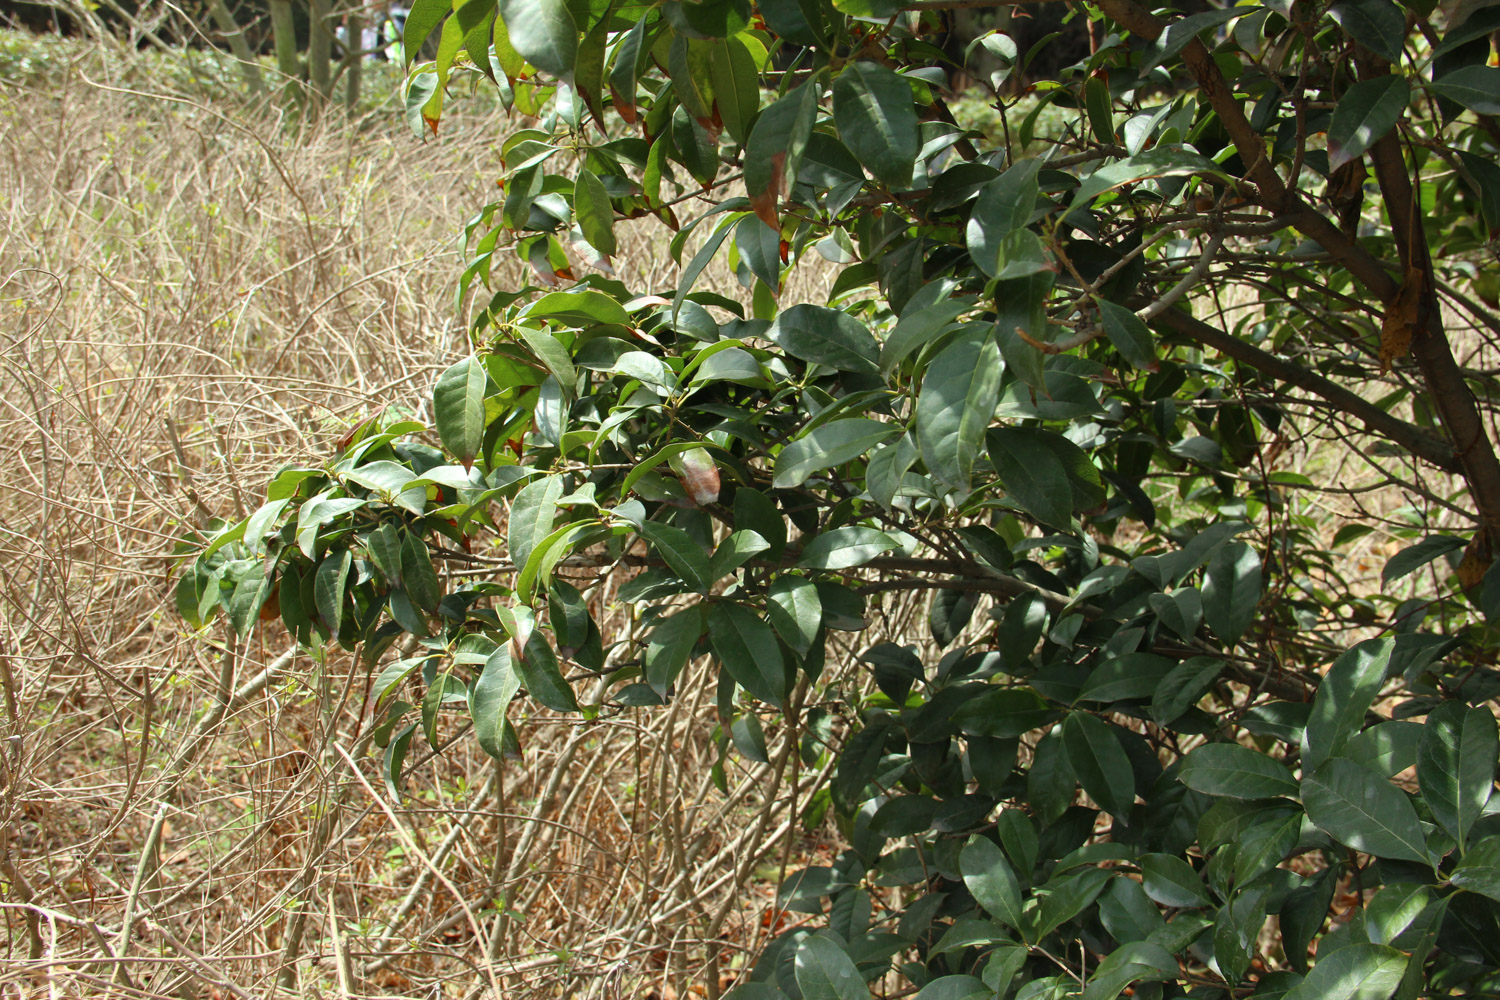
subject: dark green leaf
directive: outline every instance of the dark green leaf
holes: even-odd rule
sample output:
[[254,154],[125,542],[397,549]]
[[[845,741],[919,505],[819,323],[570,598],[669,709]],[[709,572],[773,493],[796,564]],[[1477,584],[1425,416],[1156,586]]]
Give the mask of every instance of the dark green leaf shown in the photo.
[[476,357],[471,356],[447,369],[438,379],[433,391],[434,422],[443,446],[456,456],[467,470],[482,447],[485,430],[485,393],[487,377],[483,363]]
[[1096,299],[1105,333],[1114,347],[1127,362],[1134,367],[1153,372],[1159,369],[1150,332],[1146,325],[1132,310],[1104,298]]
[[1486,707],[1466,707],[1461,701],[1446,701],[1430,712],[1423,728],[1417,763],[1417,778],[1424,797],[1435,818],[1463,849],[1474,823],[1482,814],[1491,796],[1500,749],[1500,739],[1494,714]]
[[561,673],[558,660],[551,644],[540,630],[533,630],[527,640],[518,666],[522,678],[529,695],[546,707],[555,711],[568,713],[577,712],[579,707],[574,692]]
[[1072,490],[1065,464],[1040,437],[1047,432],[1025,427],[992,428],[987,434],[988,454],[1010,498],[1021,508],[1045,524],[1065,530],[1070,529],[1072,522]]
[[899,425],[858,417],[827,422],[784,447],[776,457],[773,489],[789,489],[800,485],[813,473],[857,459],[870,449],[902,432]]
[[1399,64],[1402,56],[1402,47],[1406,32],[1406,20],[1404,10],[1391,0],[1339,0],[1328,10],[1331,16],[1349,36],[1390,63]]
[[1262,589],[1262,570],[1258,554],[1248,543],[1236,540],[1219,547],[1209,561],[1202,589],[1204,616],[1210,628],[1226,643],[1236,643],[1255,619]]
[[557,510],[557,500],[564,495],[564,482],[561,476],[547,476],[527,484],[519,491],[511,505],[508,524],[508,544],[512,563],[518,570],[526,565],[534,549],[552,533]]
[[1463,539],[1446,535],[1432,535],[1424,538],[1415,544],[1404,549],[1389,560],[1382,572],[1382,584],[1386,585],[1409,574],[1442,556],[1461,548],[1466,544]]
[[578,28],[565,0],[499,0],[499,13],[504,22],[511,45],[537,69],[562,79],[571,79],[578,48]]
[[800,304],[780,313],[765,336],[796,358],[841,370],[874,375],[878,373],[879,346],[867,328],[856,318],[842,311],[808,304]]
[[916,437],[924,461],[935,479],[965,495],[969,492],[974,462],[983,444],[985,432],[993,416],[998,398],[1002,367],[998,347],[987,326],[959,336],[933,358],[926,369],[916,407]]
[[767,596],[767,615],[775,630],[788,645],[801,656],[806,656],[822,624],[822,605],[816,586],[807,578],[793,574],[782,574],[772,583]]
[[846,66],[833,83],[833,112],[840,139],[867,169],[881,182],[894,189],[904,189],[910,185],[913,167],[921,146],[921,136],[911,88],[903,78],[876,62],[862,60]]
[[786,674],[781,653],[772,628],[749,610],[737,604],[721,601],[714,604],[708,615],[708,628],[711,645],[728,673],[737,683],[754,697],[773,706],[780,707],[786,681]]
[[653,521],[646,521],[640,527],[640,531],[655,552],[667,565],[670,570],[692,588],[701,592],[707,592],[713,581],[709,556],[687,532],[679,528]]
[[965,230],[967,247],[974,262],[987,275],[993,277],[1001,271],[1001,247],[1004,240],[1026,227],[1036,209],[1039,192],[1037,177],[1041,161],[1037,159],[1027,159],[1017,163],[1000,176],[989,181],[981,188]]
[[1404,113],[1410,100],[1410,86],[1402,75],[1393,74],[1356,83],[1346,91],[1335,107],[1328,130],[1329,168],[1336,169],[1360,156],[1394,128]]
[[1394,638],[1388,637],[1363,641],[1342,654],[1328,670],[1314,697],[1312,710],[1303,737],[1302,762],[1305,769],[1312,769],[1341,750],[1350,737],[1362,728],[1365,713],[1382,687],[1394,645]]
[[1405,954],[1391,947],[1369,943],[1357,943],[1336,950],[1320,959],[1303,981],[1286,993],[1285,1000],[1387,1000],[1400,984],[1407,962]]
[[811,937],[802,943],[796,952],[795,963],[795,980],[805,1000],[869,1000],[871,994],[855,964],[838,944],[826,937]]
[[1211,903],[1211,898],[1200,876],[1187,861],[1172,855],[1153,853],[1139,858],[1139,865],[1142,871],[1144,891],[1156,902],[1164,906],[1180,908],[1206,906]]
[[804,550],[797,564],[811,569],[834,570],[853,568],[868,562],[882,553],[899,547],[898,541],[886,533],[864,526],[848,526],[817,534]]
[[1406,795],[1377,773],[1345,759],[1335,757],[1325,761],[1302,783],[1302,796],[1310,820],[1333,838],[1354,849],[1381,857],[1428,863],[1425,841],[1414,809]]
[[1296,798],[1300,791],[1298,783],[1285,765],[1258,751],[1232,743],[1214,743],[1198,747],[1185,758],[1179,777],[1189,788],[1211,795],[1243,799],[1256,799],[1283,796]]
[[1470,65],[1458,69],[1443,76],[1432,84],[1433,89],[1440,94],[1480,114],[1500,115],[1500,68],[1487,65]]
[[998,846],[986,837],[975,835],[970,838],[960,854],[959,862],[965,884],[970,892],[991,917],[1014,929],[1021,930],[1025,925],[1022,913],[1022,901],[1019,883],[1013,870]]
[[703,614],[700,607],[693,606],[668,617],[657,620],[651,631],[644,657],[645,678],[652,688],[664,696],[688,661],[692,650],[702,633],[704,625]]
[[1063,721],[1062,740],[1069,766],[1083,788],[1102,809],[1121,820],[1126,819],[1133,803],[1135,782],[1130,762],[1112,729],[1096,717],[1080,712],[1073,712]]

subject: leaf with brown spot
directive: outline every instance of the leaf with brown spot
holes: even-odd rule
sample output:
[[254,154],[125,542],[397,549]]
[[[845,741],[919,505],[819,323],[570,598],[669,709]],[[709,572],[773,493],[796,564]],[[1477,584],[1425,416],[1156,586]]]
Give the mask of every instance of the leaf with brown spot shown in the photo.
[[1382,327],[1380,347],[1381,373],[1388,372],[1393,361],[1407,355],[1417,325],[1423,289],[1423,275],[1420,269],[1410,266],[1396,295],[1387,306]]
[[1461,586],[1471,599],[1477,600],[1479,587],[1493,561],[1493,552],[1486,532],[1478,531],[1465,549],[1463,556],[1455,571]]

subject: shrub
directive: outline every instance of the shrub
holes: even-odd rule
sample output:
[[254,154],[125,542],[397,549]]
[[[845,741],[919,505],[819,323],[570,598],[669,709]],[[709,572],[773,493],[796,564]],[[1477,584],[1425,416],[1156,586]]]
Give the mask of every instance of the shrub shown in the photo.
[[[1129,0],[1083,4],[1092,54],[1018,98],[1029,57],[1001,29],[973,41],[990,120],[978,131],[949,110],[943,2],[672,0],[651,7],[559,0],[416,4],[406,49],[438,36],[439,57],[409,77],[409,119],[436,132],[454,74],[483,74],[531,124],[502,139],[503,194],[468,223],[460,302],[486,287],[470,317],[473,352],[436,379],[430,427],[391,415],[354,427],[333,461],[283,470],[254,514],[213,536],[181,579],[178,607],[198,623],[222,610],[236,633],[272,616],[309,647],[336,642],[379,667],[380,737],[393,793],[413,734],[447,701],[464,702],[481,746],[498,758],[521,750],[507,713],[520,697],[561,713],[669,703],[687,662],[713,657],[724,753],[832,771],[824,803],[848,849],[781,886],[781,905],[814,918],[778,936],[735,990],[740,997],[853,998],[908,982],[923,997],[1293,996],[1373,999],[1494,990],[1500,959],[1500,830],[1490,801],[1497,759],[1493,549],[1500,538],[1500,472],[1492,442],[1496,321],[1491,237],[1500,220],[1500,70],[1488,65],[1495,7],[1447,19],[1429,3],[1349,0],[1153,15]],[[676,288],[630,288],[612,272],[619,220],[643,216],[671,227]],[[790,302],[786,282],[795,268],[834,270],[826,302]],[[490,260],[513,251],[532,266],[534,286],[488,289]],[[926,623],[883,622],[893,640],[864,646],[859,633],[915,592]],[[634,607],[638,639],[603,634],[599,613],[614,600]],[[745,294],[733,298],[698,287],[706,267],[725,259]],[[557,572],[582,561],[604,568],[584,591]],[[792,735],[772,757],[766,727]]]

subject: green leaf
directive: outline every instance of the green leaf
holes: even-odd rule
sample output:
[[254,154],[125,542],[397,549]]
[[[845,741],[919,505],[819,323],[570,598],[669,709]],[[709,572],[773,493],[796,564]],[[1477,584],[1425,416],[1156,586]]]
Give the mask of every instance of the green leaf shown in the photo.
[[809,304],[799,304],[779,314],[765,335],[797,359],[841,370],[872,375],[878,374],[879,346],[871,333],[859,320],[843,311]]
[[805,577],[793,574],[782,574],[772,583],[767,595],[767,616],[776,631],[787,644],[802,657],[809,652],[822,624],[822,605],[816,586]]
[[752,214],[744,217],[735,225],[735,244],[741,259],[766,286],[774,292],[779,292],[781,287],[780,233],[765,224],[763,220]]
[[488,657],[480,675],[472,687],[469,697],[469,711],[480,747],[495,760],[503,760],[503,732],[507,708],[520,686],[521,680],[511,661],[508,644],[502,643]]
[[672,571],[690,587],[701,592],[707,592],[713,581],[709,557],[692,537],[685,531],[676,527],[648,520],[640,526],[640,532]]
[[613,228],[614,214],[608,193],[600,179],[591,171],[585,168],[579,172],[574,189],[574,215],[585,240],[605,257],[613,256],[618,248]]
[[413,0],[409,13],[402,27],[402,44],[405,61],[407,66],[415,59],[429,36],[448,16],[453,11],[451,0]]
[[920,124],[914,106],[912,89],[902,77],[878,63],[861,60],[845,67],[833,83],[833,113],[840,140],[880,182],[894,189],[904,189],[910,185],[914,163],[921,148]]
[[924,461],[935,478],[965,496],[970,490],[973,466],[997,404],[1002,370],[998,347],[988,326],[960,335],[929,362],[916,404],[916,437]]
[[967,701],[952,714],[952,720],[964,734],[998,738],[1013,738],[1021,736],[1051,721],[1057,713],[1034,689],[1027,687],[1001,687],[987,691]]
[[770,626],[745,607],[729,602],[721,601],[714,604],[708,615],[708,627],[712,648],[731,677],[752,696],[775,707],[781,706],[786,680],[784,663],[775,635]]
[[1406,20],[1404,10],[1391,0],[1338,0],[1329,10],[1330,15],[1350,37],[1392,64],[1399,64],[1402,57],[1402,48],[1406,33]]
[[832,939],[825,937],[812,937],[802,942],[796,953],[794,964],[795,978],[804,1000],[869,1000],[871,994],[854,962]]
[[1428,536],[1399,552],[1388,561],[1382,572],[1382,585],[1386,585],[1409,574],[1442,556],[1461,548],[1466,544],[1463,539],[1446,535]]
[[1256,799],[1283,796],[1296,798],[1300,791],[1299,784],[1285,765],[1258,751],[1233,743],[1214,743],[1200,746],[1186,756],[1178,777],[1190,788],[1205,794],[1241,799]]
[[670,616],[657,620],[651,631],[644,657],[644,671],[646,682],[664,698],[676,678],[689,661],[692,650],[702,634],[704,625],[703,613],[700,606],[695,605]]
[[742,144],[746,141],[760,101],[759,73],[754,57],[744,42],[738,37],[729,37],[716,44],[710,58],[711,76],[717,109],[730,136]]
[[1167,672],[1151,699],[1151,715],[1159,726],[1166,726],[1189,709],[1214,686],[1214,682],[1224,669],[1224,661],[1214,657],[1194,657],[1180,663]]
[[1207,173],[1222,175],[1221,171],[1209,160],[1197,153],[1184,148],[1159,146],[1100,168],[1083,181],[1073,199],[1064,219],[1081,209],[1089,207],[1099,195],[1125,185],[1144,180]]
[[482,447],[485,431],[485,396],[487,377],[484,366],[478,357],[472,356],[448,368],[438,379],[433,389],[434,423],[443,446],[458,458],[465,469],[469,468]]
[[1302,742],[1302,762],[1304,769],[1311,770],[1341,750],[1350,737],[1361,729],[1365,714],[1384,682],[1394,644],[1392,636],[1363,641],[1342,654],[1328,670],[1315,695]]
[[1142,940],[1123,944],[1099,963],[1082,994],[1082,1000],[1114,1000],[1129,984],[1140,981],[1171,981],[1176,979],[1179,971],[1177,961],[1167,950],[1158,944]]
[[860,526],[847,526],[818,534],[804,549],[797,564],[811,569],[836,570],[852,568],[868,562],[884,552],[900,547],[899,542],[889,535],[876,529]]
[[781,229],[777,204],[786,186],[794,180],[816,122],[818,93],[816,83],[812,81],[801,85],[761,111],[756,118],[745,146],[744,161],[744,181],[748,196],[757,216],[775,231]]
[[552,533],[557,511],[557,502],[564,494],[564,484],[562,476],[547,476],[529,483],[519,491],[511,505],[508,524],[508,544],[513,566],[518,570],[526,565],[535,547]]
[[1430,712],[1423,728],[1417,763],[1417,778],[1423,795],[1433,815],[1463,849],[1473,825],[1482,814],[1492,794],[1497,761],[1500,757],[1500,739],[1494,714],[1485,707],[1467,707],[1460,701],[1446,701]]
[[1407,956],[1395,948],[1371,943],[1357,943],[1340,948],[1321,958],[1305,978],[1285,994],[1284,1000],[1388,1000],[1400,983],[1407,964]]
[[1209,626],[1224,643],[1236,643],[1255,619],[1262,589],[1262,570],[1259,558],[1254,548],[1246,542],[1235,540],[1219,548],[1210,559],[1205,574],[1202,590],[1204,616]]
[[401,801],[401,771],[414,734],[418,724],[414,722],[406,726],[387,746],[383,761],[382,773],[387,792],[397,804]]
[[352,554],[346,549],[336,553],[331,553],[318,564],[314,577],[314,602],[319,614],[333,635],[337,635],[340,630],[344,608],[347,583],[352,561]]
[[1141,700],[1153,695],[1164,678],[1173,668],[1174,664],[1166,658],[1144,653],[1131,653],[1107,658],[1093,669],[1078,692],[1077,701],[1108,703],[1125,700]]
[[973,260],[986,275],[993,277],[1001,271],[1001,244],[1015,232],[1025,229],[1036,209],[1039,192],[1037,177],[1042,161],[1034,158],[1021,161],[999,176],[987,182],[981,188],[965,230],[967,247]]
[[1021,930],[1025,927],[1020,886],[1012,867],[996,844],[982,835],[973,835],[959,854],[959,864],[965,885],[976,900],[993,918],[1016,930]]
[[1500,901],[1500,838],[1489,837],[1483,839],[1466,854],[1451,875],[1451,882],[1458,887],[1483,895],[1493,900]]
[[1068,472],[1063,462],[1040,437],[1047,432],[1027,427],[992,428],[987,434],[988,456],[1011,499],[1022,509],[1043,523],[1064,530],[1071,529],[1073,504]]
[[1487,115],[1500,115],[1500,68],[1484,65],[1469,65],[1450,72],[1432,84],[1433,90],[1475,112]]
[[772,486],[776,489],[789,489],[799,486],[813,473],[855,460],[870,449],[902,433],[899,425],[863,418],[848,418],[825,423],[784,447],[777,455]]
[[577,712],[579,707],[574,692],[561,673],[559,663],[551,644],[539,629],[534,629],[527,639],[518,666],[529,695],[548,708],[559,712],[572,713]]
[[513,47],[539,70],[565,80],[571,78],[578,50],[578,28],[565,0],[499,0],[499,12]]
[[1356,83],[1348,89],[1336,105],[1328,129],[1329,169],[1336,169],[1360,156],[1394,128],[1404,113],[1410,101],[1410,87],[1404,76],[1393,74]]
[[1159,370],[1150,332],[1146,325],[1132,310],[1104,298],[1096,298],[1103,328],[1112,345],[1129,364],[1137,368],[1153,372]]
[[1207,906],[1213,902],[1200,875],[1188,862],[1177,856],[1158,853],[1143,855],[1138,861],[1143,877],[1142,886],[1149,897],[1156,902],[1164,906],[1180,908]]
[[717,581],[732,573],[755,556],[768,550],[771,546],[758,532],[746,529],[741,529],[732,532],[717,546],[710,560],[710,576],[712,580]]
[[1381,857],[1429,863],[1425,843],[1416,812],[1406,795],[1379,774],[1349,760],[1335,757],[1324,761],[1302,784],[1302,796],[1310,821],[1340,842],[1357,850]]
[[[549,332],[522,325],[517,328],[517,332],[543,365],[556,379],[565,392],[573,392],[577,377],[576,370],[566,348]],[[560,314],[552,314],[561,318],[570,318]],[[545,300],[538,300],[538,304]]]
[[1139,73],[1143,78],[1153,69],[1175,56],[1198,36],[1237,17],[1257,9],[1253,7],[1232,7],[1224,10],[1210,10],[1184,17],[1168,24],[1160,36],[1148,47],[1143,55]]
[[1062,726],[1062,741],[1068,764],[1085,791],[1104,810],[1122,821],[1127,820],[1135,795],[1135,783],[1131,766],[1122,746],[1110,726],[1090,714],[1075,712],[1066,717]]

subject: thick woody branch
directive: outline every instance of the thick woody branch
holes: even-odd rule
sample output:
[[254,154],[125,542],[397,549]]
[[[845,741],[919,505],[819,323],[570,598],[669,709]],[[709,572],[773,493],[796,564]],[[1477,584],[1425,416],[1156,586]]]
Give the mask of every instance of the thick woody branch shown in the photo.
[[[1198,84],[1204,98],[1214,110],[1230,136],[1245,167],[1246,177],[1257,189],[1256,201],[1274,214],[1286,217],[1286,221],[1323,247],[1384,303],[1395,297],[1398,286],[1379,261],[1304,200],[1298,192],[1287,187],[1266,154],[1264,139],[1251,127],[1241,104],[1203,43],[1195,38],[1182,52],[1181,57]],[[1130,0],[1099,0],[1098,8],[1133,34],[1154,42],[1163,32],[1167,24]]]
[[1447,472],[1460,472],[1459,460],[1452,447],[1438,437],[1383,410],[1346,388],[1302,365],[1278,357],[1197,319],[1180,310],[1171,309],[1157,317],[1156,322],[1203,345],[1255,368],[1284,382],[1315,394],[1346,414],[1360,421],[1372,432],[1385,436],[1416,456]]

